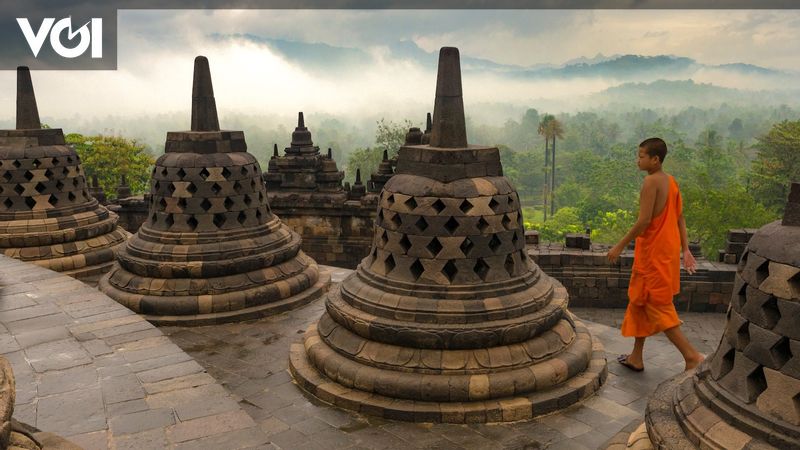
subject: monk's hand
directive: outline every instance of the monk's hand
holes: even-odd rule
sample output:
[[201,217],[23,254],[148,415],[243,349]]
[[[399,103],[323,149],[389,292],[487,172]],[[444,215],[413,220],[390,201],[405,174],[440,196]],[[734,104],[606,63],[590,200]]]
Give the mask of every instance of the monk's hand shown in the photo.
[[684,267],[688,274],[694,274],[697,268],[697,264],[696,260],[690,251],[685,251],[683,257]]
[[610,263],[616,263],[623,249],[623,248],[617,245],[616,245],[610,249],[607,255],[607,257]]

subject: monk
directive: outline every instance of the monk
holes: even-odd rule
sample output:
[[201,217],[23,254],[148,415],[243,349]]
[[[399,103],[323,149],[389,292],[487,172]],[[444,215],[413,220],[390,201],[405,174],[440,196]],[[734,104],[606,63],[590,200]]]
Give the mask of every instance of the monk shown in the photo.
[[662,331],[684,356],[686,371],[695,368],[704,358],[689,342],[680,329],[680,321],[673,303],[673,296],[680,292],[680,258],[682,250],[684,267],[690,275],[696,271],[696,262],[688,247],[686,225],[682,212],[682,201],[678,186],[673,177],[662,170],[662,165],[667,154],[667,145],[661,138],[650,138],[642,142],[638,149],[638,168],[647,172],[640,194],[640,207],[638,219],[631,229],[608,253],[608,261],[615,262],[631,240],[635,238],[634,260],[628,291],[629,301],[621,329],[622,335],[635,338],[633,351],[628,355],[621,355],[617,360],[623,365],[635,371],[644,371],[643,354],[645,339]]

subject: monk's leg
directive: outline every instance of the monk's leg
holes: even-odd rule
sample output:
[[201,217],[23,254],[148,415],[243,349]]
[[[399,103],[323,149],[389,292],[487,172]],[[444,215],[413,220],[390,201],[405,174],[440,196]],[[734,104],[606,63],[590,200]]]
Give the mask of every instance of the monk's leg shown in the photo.
[[704,358],[691,344],[682,332],[679,325],[664,331],[665,334],[672,343],[681,353],[685,360],[685,370],[690,370],[694,368],[702,362]]
[[628,355],[627,360],[632,366],[639,368],[643,368],[643,350],[646,337],[635,337],[634,347],[631,353]]

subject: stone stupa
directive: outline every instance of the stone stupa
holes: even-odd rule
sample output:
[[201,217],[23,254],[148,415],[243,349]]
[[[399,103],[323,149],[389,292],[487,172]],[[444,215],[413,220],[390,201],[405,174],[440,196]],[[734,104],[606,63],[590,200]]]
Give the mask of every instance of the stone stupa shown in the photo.
[[302,236],[303,251],[320,263],[337,267],[353,269],[368,252],[371,244],[372,230],[378,199],[375,193],[367,195],[365,187],[357,173],[354,185],[343,183],[344,173],[338,169],[330,147],[325,154],[314,143],[311,130],[307,127],[303,112],[299,112],[297,126],[292,132],[290,144],[280,156],[276,143],[268,166],[268,171],[263,175],[267,188],[270,205],[286,225]]
[[259,164],[247,150],[243,131],[220,131],[208,62],[204,56],[195,58],[192,98],[191,131],[168,132],[164,154],[157,160],[152,174],[149,218],[119,252],[118,261],[107,276],[100,280],[100,289],[118,302],[156,323],[201,324],[248,319],[281,312],[307,303],[320,296],[329,285],[330,275],[321,274],[316,263],[300,250],[301,238],[282,223],[270,210]]
[[394,174],[394,170],[390,161],[387,150],[383,150],[382,160],[379,164],[377,171],[372,173],[367,183],[367,188],[369,192],[380,192],[388,181]]
[[440,52],[433,125],[429,145],[404,145],[399,152],[396,172],[381,193],[371,252],[342,284],[328,295],[325,314],[306,331],[303,343],[291,346],[290,369],[299,386],[319,399],[347,409],[398,420],[454,423],[516,421],[556,411],[593,394],[608,375],[603,348],[567,310],[568,298],[564,287],[541,271],[526,254],[519,198],[511,183],[503,177],[498,148],[467,145],[458,49],[445,47]]
[[55,128],[42,128],[28,67],[18,67],[17,74],[16,130],[0,130],[0,250],[3,254],[81,279],[97,277],[111,268],[116,251],[129,235],[117,225],[117,216],[102,206],[92,197],[78,156],[74,149],[66,144],[62,130]]
[[[338,170],[336,162],[329,156],[322,155],[318,146],[314,145],[310,131],[305,125],[303,112],[298,112],[298,125],[293,132],[290,146],[286,148],[284,156],[279,156],[275,144],[274,153],[268,164],[268,171],[263,176],[272,197],[271,202],[286,202],[295,203],[299,200],[304,201],[328,202],[336,201],[328,198],[339,194],[346,197],[346,193],[341,185],[345,173]],[[307,193],[306,198],[300,199],[303,193]]]
[[752,237],[740,262],[736,276],[724,334],[715,353],[700,365],[696,371],[679,375],[659,386],[648,404],[644,425],[653,447],[660,449],[737,449],[800,448],[800,183],[794,182],[791,188],[783,219],[763,226]]

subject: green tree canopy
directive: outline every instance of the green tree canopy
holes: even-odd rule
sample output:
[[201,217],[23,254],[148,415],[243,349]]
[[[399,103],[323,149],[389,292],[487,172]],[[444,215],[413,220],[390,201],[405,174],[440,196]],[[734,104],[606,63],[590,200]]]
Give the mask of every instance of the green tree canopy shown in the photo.
[[774,125],[767,134],[759,137],[756,145],[757,153],[756,158],[753,162],[751,181],[753,192],[760,201],[770,207],[782,212],[788,193],[789,183],[800,181],[800,121],[783,121]]
[[396,156],[400,147],[405,143],[405,135],[412,126],[412,122],[406,118],[400,124],[382,119],[377,122],[377,127],[374,147],[366,147],[358,148],[351,153],[348,159],[345,169],[346,179],[352,182],[355,178],[357,169],[361,169],[362,180],[368,178],[372,173],[376,171],[382,159],[385,150],[389,158]]
[[741,119],[737,117],[732,121],[728,127],[728,130],[730,139],[739,141],[743,139],[744,133],[744,128],[743,123]]
[[89,179],[96,174],[100,186],[105,191],[107,198],[114,198],[123,173],[133,193],[146,193],[149,185],[150,171],[155,161],[148,148],[134,140],[116,136],[86,136],[72,132],[65,137],[67,143],[73,145],[82,162],[83,167]]
[[578,216],[578,209],[573,207],[565,207],[560,209],[546,222],[525,222],[526,228],[530,228],[539,231],[540,237],[544,241],[561,242],[564,240],[566,233],[574,233],[586,231],[583,223]]
[[728,230],[732,228],[757,228],[776,219],[776,214],[768,209],[754,198],[742,185],[734,183],[722,188],[704,188],[698,184],[690,183],[682,183],[681,188],[683,203],[683,213],[687,223],[688,232],[690,239],[700,241],[705,256],[712,258],[716,255],[717,251],[725,247],[725,237]]

